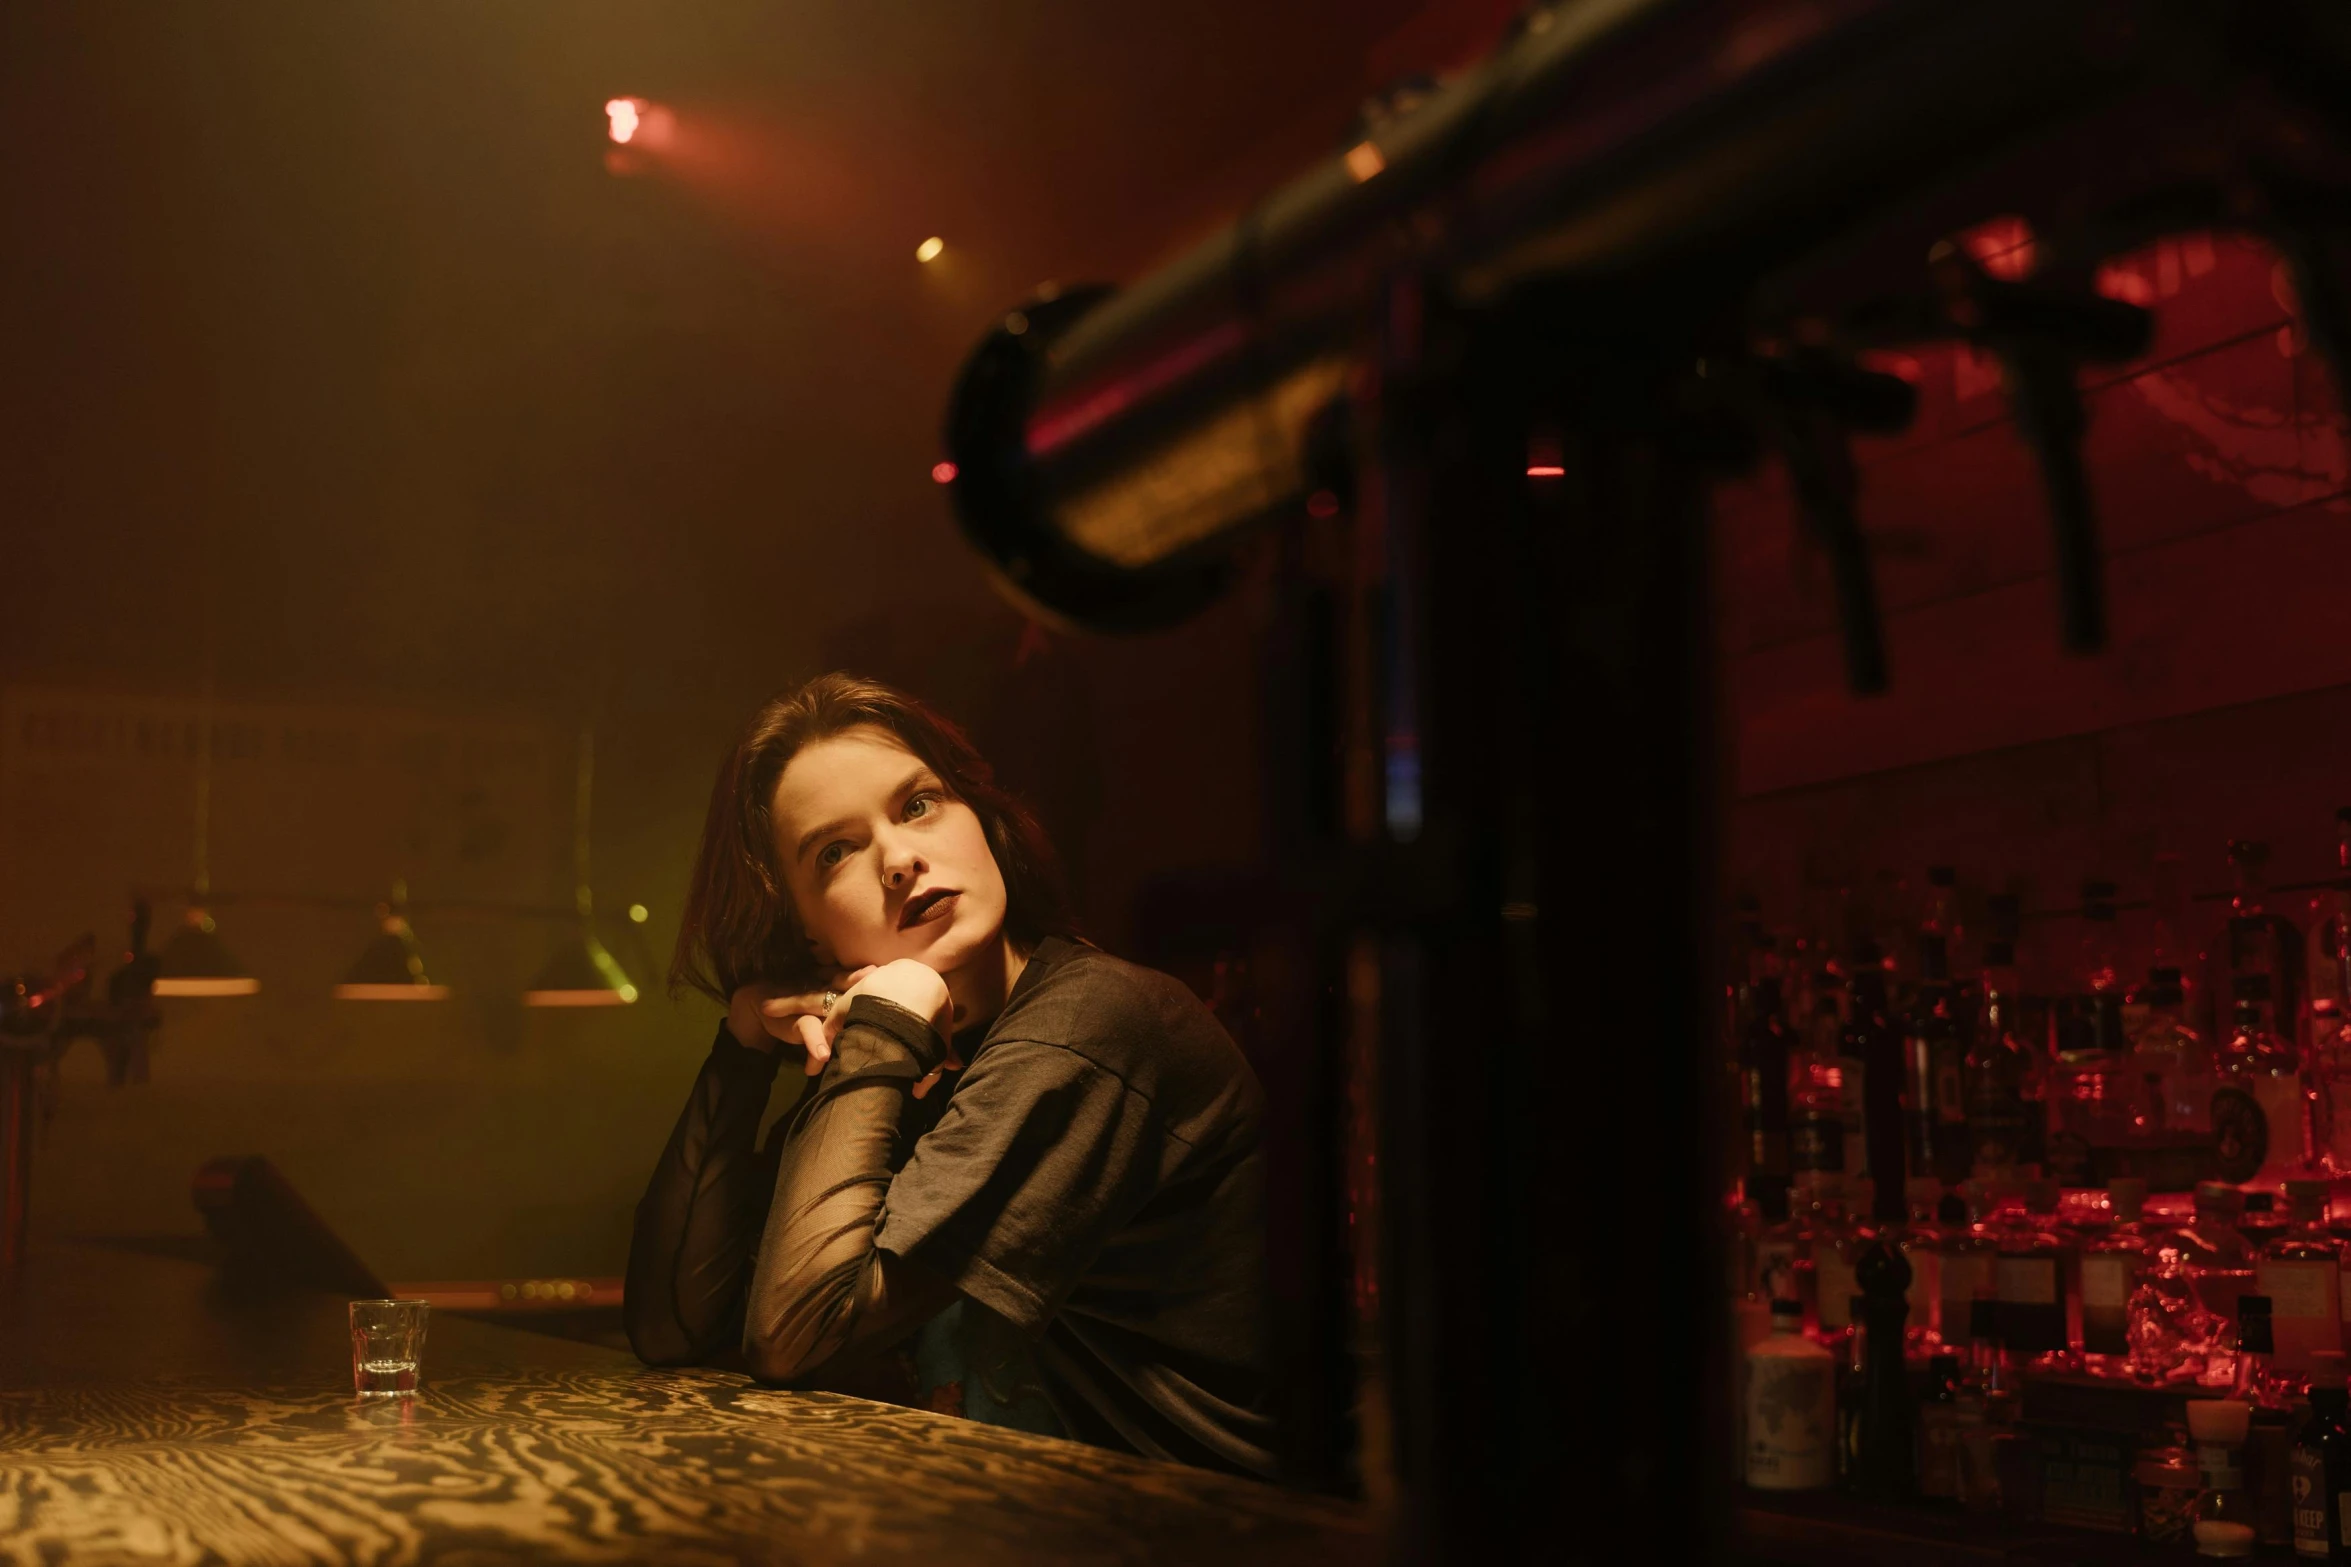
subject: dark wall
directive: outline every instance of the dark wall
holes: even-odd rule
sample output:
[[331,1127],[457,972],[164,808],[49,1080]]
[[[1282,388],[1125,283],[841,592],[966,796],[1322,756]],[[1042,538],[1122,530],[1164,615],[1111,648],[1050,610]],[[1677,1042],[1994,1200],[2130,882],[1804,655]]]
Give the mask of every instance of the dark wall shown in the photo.
[[[463,780],[382,763],[328,776],[280,746],[215,772],[215,885],[296,903],[222,907],[224,929],[266,984],[252,1001],[169,1004],[149,1084],[107,1092],[91,1056],[72,1057],[38,1178],[38,1222],[62,1230],[181,1229],[194,1165],[216,1153],[270,1153],[383,1272],[404,1277],[618,1271],[628,1205],[711,1029],[712,1008],[663,999],[656,982],[713,766],[740,718],[768,692],[839,662],[902,679],[969,724],[1062,839],[1093,929],[1118,946],[1155,881],[1246,868],[1258,854],[1253,646],[1260,609],[1247,593],[1177,634],[1108,644],[1039,629],[991,594],[928,476],[947,384],[985,322],[1044,278],[1129,277],[1343,138],[1358,97],[1379,77],[1472,53],[1511,7],[1213,1],[1172,11],[1039,0],[991,7],[587,3],[156,6],[39,0],[0,8],[0,345],[0,688],[50,701],[198,712],[204,691],[282,732],[295,712],[360,733],[484,724],[540,747],[546,767],[495,896],[560,904],[568,895],[570,737],[596,731],[595,873],[605,908],[643,901],[651,916],[623,952],[648,998],[610,1014],[527,1014],[516,1001],[550,934],[530,921],[418,921],[459,1000],[393,1017],[324,998],[366,932],[365,915],[300,913],[301,898],[373,899],[400,873],[421,901],[468,891],[462,871],[411,844],[445,842]],[[125,751],[57,773],[17,734],[0,735],[0,829],[43,850],[0,864],[0,966],[37,965],[79,929],[116,926],[130,881],[179,887],[190,876],[191,759]],[[672,105],[678,138],[631,178],[607,171],[602,102],[625,92]],[[935,232],[949,249],[929,268],[912,251]]]

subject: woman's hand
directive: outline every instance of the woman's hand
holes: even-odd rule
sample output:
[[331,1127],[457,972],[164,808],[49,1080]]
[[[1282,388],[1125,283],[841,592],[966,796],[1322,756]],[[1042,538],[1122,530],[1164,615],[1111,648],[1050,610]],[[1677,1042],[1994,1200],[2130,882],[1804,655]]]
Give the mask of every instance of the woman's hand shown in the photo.
[[844,1025],[850,1001],[859,994],[889,1001],[926,1020],[948,1043],[946,1062],[914,1085],[913,1096],[921,1099],[937,1082],[943,1070],[962,1068],[951,1043],[953,1004],[946,983],[936,971],[916,959],[903,959],[857,972],[823,1021],[816,1042],[809,1043],[810,1073],[818,1072],[831,1053],[831,1043]]
[[[738,988],[732,996],[726,1023],[730,1034],[745,1048],[771,1052],[779,1041],[801,1047],[808,1055],[807,1072],[814,1076],[830,1056],[829,1040],[823,1029],[827,1014],[826,991],[803,992],[775,984],[755,983]],[[832,991],[836,1013],[846,1001],[841,994],[871,971],[870,967],[836,976]]]

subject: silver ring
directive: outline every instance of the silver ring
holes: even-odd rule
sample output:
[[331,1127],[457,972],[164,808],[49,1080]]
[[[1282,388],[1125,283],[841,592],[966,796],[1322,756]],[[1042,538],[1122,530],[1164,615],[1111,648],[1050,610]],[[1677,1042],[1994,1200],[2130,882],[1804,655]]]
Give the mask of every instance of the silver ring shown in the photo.
[[822,1009],[828,1015],[840,999],[840,992],[828,989],[822,995]]

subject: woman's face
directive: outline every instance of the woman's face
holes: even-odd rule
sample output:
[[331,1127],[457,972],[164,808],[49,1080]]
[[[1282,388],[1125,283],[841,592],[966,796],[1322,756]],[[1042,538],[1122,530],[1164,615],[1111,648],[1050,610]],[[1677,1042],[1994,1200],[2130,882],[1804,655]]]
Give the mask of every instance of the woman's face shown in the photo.
[[799,919],[820,962],[848,970],[911,957],[946,975],[1000,941],[1006,910],[1005,884],[976,813],[946,792],[937,776],[885,729],[860,726],[803,747],[783,769],[770,805],[780,859]]

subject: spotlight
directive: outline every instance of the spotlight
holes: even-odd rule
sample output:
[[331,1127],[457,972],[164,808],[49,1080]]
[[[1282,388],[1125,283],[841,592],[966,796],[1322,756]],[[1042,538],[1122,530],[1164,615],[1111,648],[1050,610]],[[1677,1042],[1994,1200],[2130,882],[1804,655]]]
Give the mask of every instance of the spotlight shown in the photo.
[[639,99],[624,97],[609,99],[604,108],[608,118],[608,135],[614,144],[627,145],[635,139],[643,123],[643,103]]
[[925,239],[916,249],[917,262],[926,263],[934,261],[944,252],[944,239],[936,235]]

